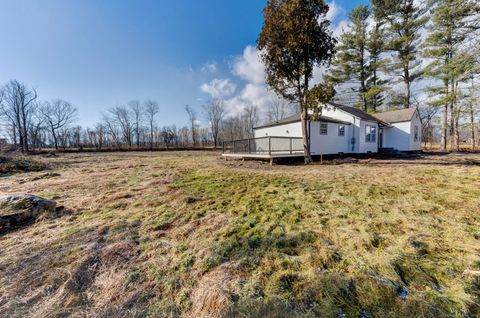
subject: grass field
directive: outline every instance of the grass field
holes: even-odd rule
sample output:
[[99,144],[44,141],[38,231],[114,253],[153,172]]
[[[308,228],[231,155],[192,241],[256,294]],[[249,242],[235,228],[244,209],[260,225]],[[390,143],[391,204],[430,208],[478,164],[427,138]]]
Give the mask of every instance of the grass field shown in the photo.
[[50,158],[35,158],[56,174],[35,171],[0,177],[0,194],[29,193],[55,200],[69,212],[58,218],[41,220],[33,224],[0,235],[0,317],[26,317],[97,316],[130,317],[480,317],[480,155],[427,156],[419,160],[363,160],[350,164],[280,165],[271,166],[257,161],[223,161],[217,154],[196,152],[162,153],[71,154]]

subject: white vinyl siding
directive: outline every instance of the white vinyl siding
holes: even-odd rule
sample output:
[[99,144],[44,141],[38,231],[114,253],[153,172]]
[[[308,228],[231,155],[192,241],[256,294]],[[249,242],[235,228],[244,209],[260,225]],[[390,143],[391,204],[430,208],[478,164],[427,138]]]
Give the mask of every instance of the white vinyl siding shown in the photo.
[[339,124],[330,122],[323,122],[328,125],[328,135],[324,135],[320,134],[320,122],[311,122],[310,127],[310,137],[311,151],[313,155],[347,153],[349,152],[349,138],[346,137],[351,135],[350,134],[351,125],[345,125],[345,136],[338,136]]

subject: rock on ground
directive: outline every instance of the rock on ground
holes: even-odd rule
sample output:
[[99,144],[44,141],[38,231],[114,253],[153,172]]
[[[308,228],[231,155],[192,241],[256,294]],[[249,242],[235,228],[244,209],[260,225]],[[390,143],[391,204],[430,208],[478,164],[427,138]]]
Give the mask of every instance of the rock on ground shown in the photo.
[[8,228],[12,226],[19,225],[24,222],[37,218],[43,214],[54,213],[56,209],[56,202],[32,195],[26,194],[14,195],[0,196],[0,228]]

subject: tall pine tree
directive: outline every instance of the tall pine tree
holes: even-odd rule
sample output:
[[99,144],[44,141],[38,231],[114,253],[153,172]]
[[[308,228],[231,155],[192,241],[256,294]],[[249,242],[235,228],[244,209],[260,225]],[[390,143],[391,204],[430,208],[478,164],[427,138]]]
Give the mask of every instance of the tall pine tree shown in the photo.
[[374,26],[370,28],[369,23],[372,19],[372,12],[368,6],[360,5],[352,10],[350,14],[351,28],[342,34],[340,40],[340,45],[337,46],[337,51],[335,59],[328,78],[333,82],[344,89],[344,94],[348,94],[352,91],[356,96],[354,106],[362,109],[365,111],[371,111],[375,112],[382,104],[384,99],[383,96],[385,80],[381,78],[380,73],[384,66],[384,63],[381,55],[384,51],[383,27],[381,22],[374,17]]
[[369,59],[369,65],[368,69],[369,73],[369,77],[367,83],[368,89],[366,95],[372,110],[376,113],[383,104],[385,99],[384,94],[387,88],[388,80],[385,75],[386,60],[382,55],[385,51],[385,40],[384,21],[377,9],[373,6],[372,11],[373,21],[373,25],[368,37],[367,48],[370,54]]
[[[426,67],[425,74],[437,81],[439,85],[431,85],[428,89],[429,95],[435,98],[430,101],[431,105],[443,107],[441,149],[446,151],[448,138],[450,134],[451,149],[458,150],[459,146],[459,120],[460,112],[458,101],[461,94],[459,88],[461,83],[469,79],[469,75],[475,64],[475,57],[467,51],[468,47],[466,42],[471,32],[479,28],[477,22],[474,18],[480,9],[479,4],[474,0],[433,0],[430,7],[433,12],[431,24],[428,28],[430,32],[425,42],[423,53],[425,57],[429,58],[433,61]],[[450,125],[447,119],[450,111]]]
[[386,47],[390,51],[394,53],[393,60],[389,67],[389,71],[400,78],[404,88],[404,93],[391,101],[392,105],[407,108],[412,106],[412,87],[414,82],[420,78],[421,73],[418,68],[420,63],[419,56],[420,41],[421,39],[420,31],[424,26],[428,19],[424,14],[424,9],[416,5],[414,0],[372,0],[372,5],[377,11],[380,17],[386,21],[387,25]]
[[340,40],[340,44],[336,47],[337,52],[329,77],[335,84],[344,84],[358,96],[359,102],[354,105],[367,111],[368,107],[367,93],[368,89],[367,83],[368,77],[368,53],[367,49],[368,41],[368,20],[370,16],[370,10],[367,6],[361,5],[352,10],[349,16],[351,21],[351,30],[342,33]]

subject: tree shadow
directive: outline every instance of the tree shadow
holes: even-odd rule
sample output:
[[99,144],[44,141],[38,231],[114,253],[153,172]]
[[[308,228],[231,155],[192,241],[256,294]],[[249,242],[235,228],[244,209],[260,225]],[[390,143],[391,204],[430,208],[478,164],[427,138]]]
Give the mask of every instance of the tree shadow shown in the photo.
[[[373,154],[341,154],[335,155],[313,156],[314,161],[312,165],[349,165],[353,164],[370,166],[385,165],[421,165],[456,166],[480,166],[480,153],[446,153],[434,152],[432,153],[413,153],[383,154],[379,153]],[[304,165],[303,157],[295,158],[281,158],[277,159],[276,164],[281,165]]]

